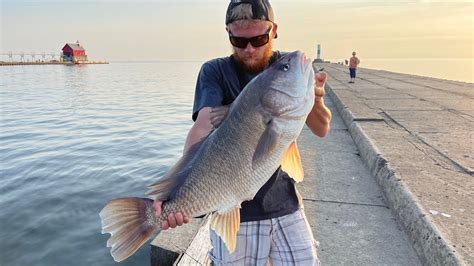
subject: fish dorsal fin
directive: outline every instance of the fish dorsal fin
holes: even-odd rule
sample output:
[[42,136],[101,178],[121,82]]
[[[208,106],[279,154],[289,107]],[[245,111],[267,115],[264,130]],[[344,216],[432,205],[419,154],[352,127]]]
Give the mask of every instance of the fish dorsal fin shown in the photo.
[[193,145],[176,163],[167,173],[154,183],[148,186],[148,190],[145,195],[152,197],[156,200],[166,200],[170,198],[173,198],[175,193],[178,189],[184,182],[190,173],[192,169],[193,164],[196,158],[196,154],[204,140]]
[[265,130],[261,137],[254,153],[252,163],[254,166],[258,164],[266,158],[267,158],[270,153],[274,150],[278,142],[281,132],[280,128],[276,124],[273,119],[268,122]]
[[228,212],[223,214],[215,213],[212,216],[210,224],[212,228],[225,244],[229,252],[230,253],[234,252],[236,248],[237,237],[237,233],[240,227],[240,207],[236,207]]
[[302,181],[304,177],[304,173],[301,161],[301,158],[295,141],[291,143],[289,147],[286,151],[282,159],[281,164],[281,169],[289,174],[289,176],[293,178],[296,182],[300,182]]

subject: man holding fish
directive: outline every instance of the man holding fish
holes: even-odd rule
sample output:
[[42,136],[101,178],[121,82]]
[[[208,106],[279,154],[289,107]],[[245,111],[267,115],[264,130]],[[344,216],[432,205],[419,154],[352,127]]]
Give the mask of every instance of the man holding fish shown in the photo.
[[[199,75],[196,89],[193,116],[195,122],[188,135],[185,146],[185,152],[190,147],[204,138],[223,120],[230,104],[249,81],[282,56],[282,53],[272,50],[273,39],[277,38],[278,25],[274,23],[273,11],[268,1],[230,1],[226,17],[226,27],[233,50],[233,56],[212,60],[204,64]],[[258,192],[253,199],[242,203],[240,213],[241,222],[236,250],[230,254],[215,231],[211,230],[211,237],[213,248],[210,255],[216,265],[232,263],[238,264],[263,265],[270,258],[273,264],[280,265],[296,264],[301,265],[317,264],[316,248],[303,211],[300,205],[293,180],[279,168]],[[328,133],[331,114],[323,101],[326,74],[321,72],[315,75],[314,89],[315,103],[306,120],[306,124],[318,137],[323,137]],[[173,228],[188,222],[189,218],[181,213],[171,214],[162,224],[162,229]],[[158,217],[161,210],[161,201],[154,203]],[[294,239],[298,243],[289,243]]]
[[303,205],[294,183],[303,180],[303,171],[296,140],[305,124],[316,136],[323,137],[328,133],[331,114],[323,101],[326,73],[314,73],[310,61],[300,52],[285,53],[273,50],[273,41],[277,36],[278,25],[274,21],[273,9],[267,0],[232,0],[228,7],[226,17],[226,30],[234,52],[231,56],[207,61],[202,67],[198,77],[192,118],[195,122],[188,134],[182,158],[163,176],[150,186],[146,194],[154,200],[142,198],[121,198],[110,201],[100,213],[102,224],[102,233],[112,234],[106,245],[111,248],[111,254],[116,261],[121,261],[130,256],[157,232],[188,223],[189,218],[211,213],[211,241],[213,247],[209,255],[214,265],[265,265],[269,262],[275,265],[319,265],[315,242],[303,210]]

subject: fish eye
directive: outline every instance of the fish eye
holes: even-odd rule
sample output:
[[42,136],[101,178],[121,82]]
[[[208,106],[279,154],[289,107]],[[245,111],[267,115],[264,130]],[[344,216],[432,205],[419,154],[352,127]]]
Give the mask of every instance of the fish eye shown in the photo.
[[290,69],[290,65],[287,63],[285,64],[281,67],[284,72],[285,70],[285,72],[289,70]]

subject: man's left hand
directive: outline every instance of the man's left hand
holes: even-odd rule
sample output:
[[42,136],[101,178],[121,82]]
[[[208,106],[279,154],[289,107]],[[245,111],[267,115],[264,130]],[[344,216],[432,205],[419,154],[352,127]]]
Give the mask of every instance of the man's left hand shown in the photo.
[[314,94],[315,102],[312,109],[307,118],[306,124],[311,130],[314,134],[320,137],[324,137],[329,131],[330,127],[331,115],[331,111],[325,106],[323,97],[325,94],[325,90],[324,88],[327,77],[327,73],[320,71],[315,74],[314,90]]
[[315,95],[315,100],[317,101],[321,99],[325,94],[325,92],[324,88],[327,77],[327,73],[325,72],[319,72],[315,74],[315,83],[314,87]]

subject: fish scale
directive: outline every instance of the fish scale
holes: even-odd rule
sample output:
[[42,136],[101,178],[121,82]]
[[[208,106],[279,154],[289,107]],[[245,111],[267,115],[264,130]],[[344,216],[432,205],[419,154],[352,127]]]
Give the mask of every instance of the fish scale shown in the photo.
[[[212,156],[220,159],[214,160],[212,166],[202,163],[187,179],[192,181],[183,184],[181,190],[185,193],[189,193],[189,197],[179,197],[175,200],[164,203],[164,208],[172,212],[180,211],[186,214],[191,213],[197,213],[200,215],[215,210],[215,206],[219,206],[230,196],[242,201],[248,199],[248,189],[252,190],[256,193],[261,186],[265,183],[274,171],[270,170],[264,171],[258,170],[252,175],[252,165],[251,157],[259,139],[265,129],[263,124],[260,128],[255,126],[258,120],[262,120],[256,112],[254,117],[248,112],[243,115],[235,115],[237,121],[231,120],[221,125],[218,134],[214,136],[208,141],[216,139],[216,148],[217,152],[210,154],[205,153],[200,155],[207,156]],[[201,179],[200,184],[208,184],[207,190],[212,186],[217,191],[212,198],[208,197],[205,189],[201,187],[196,187],[193,182],[196,177]],[[192,205],[191,198],[207,198],[207,204],[203,205],[199,210],[188,208]],[[221,149],[230,142],[238,142],[243,144],[237,147],[243,148],[243,156],[238,156],[240,153],[234,150]],[[206,175],[209,183],[202,179],[202,171],[208,171],[207,169],[218,169],[223,171]],[[236,180],[238,185],[230,187],[224,178],[226,176]],[[220,135],[229,136],[234,136],[239,133],[240,138],[229,140],[225,138],[220,138]],[[253,133],[248,130],[241,130],[249,128],[255,129]],[[224,165],[224,167],[215,168],[215,165]],[[201,157],[203,161],[208,161],[205,157]],[[258,169],[270,169],[265,166]],[[243,110],[234,110],[237,112],[243,112]],[[251,137],[258,139],[250,141]],[[249,147],[253,142],[255,147]],[[257,127],[260,131],[254,132]],[[221,153],[218,156],[214,153]],[[244,138],[248,141],[243,142]],[[275,162],[269,161],[270,164]],[[234,162],[242,162],[237,164]],[[167,211],[164,215],[168,215]],[[260,178],[263,176],[267,178]]]

